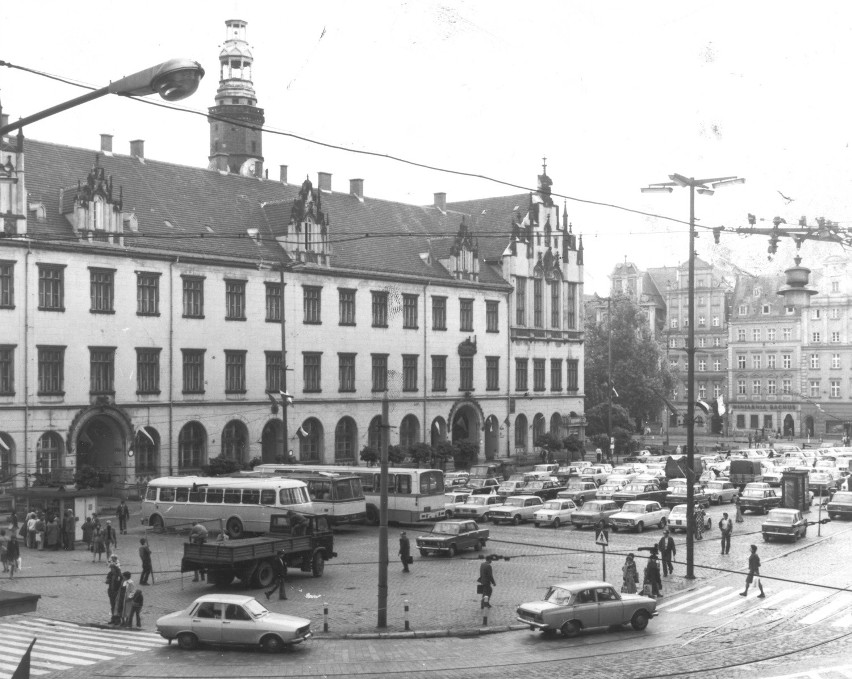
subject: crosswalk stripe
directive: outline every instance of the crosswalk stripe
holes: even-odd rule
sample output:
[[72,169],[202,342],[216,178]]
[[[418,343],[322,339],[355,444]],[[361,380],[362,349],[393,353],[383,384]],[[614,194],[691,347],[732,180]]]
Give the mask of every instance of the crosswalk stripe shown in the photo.
[[[737,588],[730,588],[726,587],[719,590],[719,596],[695,608],[690,610],[690,612],[699,612],[718,605],[722,602],[727,600],[738,594]],[[732,591],[725,592],[725,590],[730,590]]]
[[831,626],[837,628],[844,628],[852,626],[852,613],[850,613],[845,616],[831,623]]
[[[119,650],[114,648],[105,649],[94,646],[84,646],[74,643],[73,640],[61,641],[54,639],[46,640],[39,637],[41,648],[49,647],[56,650],[60,650],[71,649],[66,652],[83,657],[102,658],[104,654],[125,656],[132,655],[134,651]],[[31,635],[24,633],[17,633],[5,631],[4,636],[4,640],[19,640],[23,643],[29,644],[32,639]],[[93,653],[86,653],[89,649]]]
[[[79,625],[80,624],[61,621],[56,621],[40,618],[26,620],[27,623],[39,623],[53,629],[62,628],[75,631],[84,630],[91,633],[100,633],[114,637],[121,637],[124,641],[128,632],[118,628],[114,628],[104,629]],[[164,641],[160,635],[155,632],[149,632],[138,630],[132,632],[133,638],[151,639],[160,642]]]
[[[738,592],[737,597],[732,597],[732,601],[729,603],[711,612],[711,614],[716,615],[733,609],[737,607],[745,604],[749,597],[741,597]],[[753,599],[754,597],[750,597]]]
[[[712,615],[716,615],[721,608],[730,600],[737,600],[739,593],[736,588],[734,590],[716,600],[711,603],[719,608],[707,612]],[[701,607],[706,609],[706,605]]]
[[[30,621],[22,621],[14,627],[24,627],[34,634],[39,632],[49,638],[71,638],[80,643],[86,643],[101,644],[105,642],[115,642],[123,646],[138,647],[145,649],[166,643],[158,634],[135,632],[131,630],[100,630],[92,628],[78,626],[74,627],[57,627],[50,625],[40,624]],[[9,625],[0,624],[0,629],[8,628]]]
[[746,618],[760,613],[766,609],[773,607],[782,600],[790,598],[799,594],[800,590],[793,589],[787,590],[780,590],[776,592],[769,593],[766,599],[762,600],[750,610],[741,614],[741,618]]
[[[11,677],[14,671],[18,668],[20,658],[17,662],[12,663],[0,662],[0,677],[6,676]],[[31,674],[39,675],[48,674],[54,670],[50,669],[38,669],[31,666],[30,670]],[[5,670],[9,670],[9,674],[5,674]]]
[[825,596],[825,593],[821,591],[811,591],[813,592],[808,592],[803,596],[781,607],[779,610],[782,614],[786,614],[790,612],[807,606],[817,601]]
[[800,624],[810,625],[821,621],[830,616],[834,613],[850,605],[850,597],[846,596],[839,596],[834,601],[830,602],[814,611],[801,620]]
[[669,612],[674,612],[689,607],[698,602],[716,598],[720,592],[722,592],[732,589],[729,587],[725,587],[699,597],[690,600],[684,603],[681,603],[669,609]]
[[[72,665],[64,665],[60,663],[44,661],[31,660],[31,666],[38,667],[43,667],[50,671],[71,669]],[[14,666],[17,667],[24,653],[6,654],[0,651],[0,662],[14,663]]]
[[714,589],[713,586],[707,586],[682,595],[677,595],[671,599],[658,605],[656,609],[662,609],[674,604],[684,601],[707,591]]
[[[78,658],[52,653],[48,651],[37,650],[37,644],[33,649],[31,654],[32,658],[57,661],[64,664],[81,665],[92,665],[101,660],[106,659],[106,656],[94,660]],[[16,650],[20,652],[21,656],[25,653],[30,643],[17,644],[17,642],[4,642],[4,645],[11,646],[11,650]]]

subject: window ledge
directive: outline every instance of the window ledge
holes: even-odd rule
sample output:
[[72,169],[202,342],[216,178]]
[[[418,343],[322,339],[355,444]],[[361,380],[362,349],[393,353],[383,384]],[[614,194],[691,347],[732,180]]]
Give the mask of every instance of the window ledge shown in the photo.
[[39,311],[58,312],[63,312],[65,311],[65,307],[45,307],[39,306],[38,309]]
[[139,317],[159,317],[161,314],[158,312],[139,312],[137,311],[136,315]]
[[205,317],[203,314],[199,315],[190,315],[184,314],[183,313],[182,318],[187,319],[202,319],[202,321]]
[[113,315],[116,313],[114,309],[108,310],[100,310],[90,309],[90,313],[92,314],[105,315]]
[[315,321],[305,320],[304,319],[303,324],[308,325],[320,325],[323,323],[320,321]]
[[245,317],[228,317],[226,316],[224,320],[227,321],[245,321],[248,319]]

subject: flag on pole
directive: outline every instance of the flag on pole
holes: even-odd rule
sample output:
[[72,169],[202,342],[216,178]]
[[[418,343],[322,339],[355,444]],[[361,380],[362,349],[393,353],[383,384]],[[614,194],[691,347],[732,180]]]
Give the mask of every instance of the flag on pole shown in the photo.
[[717,398],[717,409],[720,416],[724,415],[726,411],[726,407],[721,393]]
[[35,637],[30,644],[27,650],[21,659],[16,669],[10,679],[30,679],[30,671],[31,651],[36,641]]
[[711,407],[706,401],[702,400],[697,400],[694,405],[698,406],[707,416],[711,413]]
[[284,391],[279,391],[282,398],[282,403],[286,403],[287,406],[290,407],[294,405],[294,400],[293,396],[288,393]]
[[298,435],[303,438],[308,436],[309,435],[307,431],[302,427],[300,426],[297,432]]
[[138,426],[135,433],[137,438],[141,433],[145,437],[150,441],[152,445],[155,445],[155,442],[153,438],[147,430],[145,425],[141,426]]

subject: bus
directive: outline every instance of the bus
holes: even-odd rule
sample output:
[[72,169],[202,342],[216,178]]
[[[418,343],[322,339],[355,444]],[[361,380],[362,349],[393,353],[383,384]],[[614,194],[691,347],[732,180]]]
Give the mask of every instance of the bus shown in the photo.
[[[445,485],[442,470],[389,467],[388,472],[388,522],[406,524],[445,519],[444,499]],[[280,474],[319,472],[353,475],[360,477],[366,504],[366,512],[367,522],[375,525],[379,524],[380,492],[380,467],[339,466],[298,464],[294,465],[272,464],[262,464],[255,467],[255,471]]]
[[156,478],[149,482],[142,505],[142,522],[158,530],[169,528],[189,528],[194,522],[200,522],[206,527],[219,530],[220,524],[231,539],[241,538],[247,534],[269,532],[270,515],[290,510],[305,512],[313,512],[306,484],[296,479],[278,477],[270,478],[247,478],[180,476]]
[[277,471],[275,472],[263,471],[259,467],[252,471],[238,472],[232,475],[240,477],[255,477],[283,476],[305,482],[313,508],[313,512],[327,517],[328,521],[332,526],[350,523],[363,523],[367,517],[367,505],[360,477],[350,472],[342,473],[323,471],[311,471],[301,470],[290,472]]

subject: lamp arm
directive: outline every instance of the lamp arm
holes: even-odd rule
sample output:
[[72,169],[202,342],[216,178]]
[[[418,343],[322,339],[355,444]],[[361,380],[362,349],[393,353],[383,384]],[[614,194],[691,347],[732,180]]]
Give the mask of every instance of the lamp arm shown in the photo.
[[32,115],[22,118],[15,122],[0,127],[0,136],[8,134],[23,127],[28,124],[35,122],[106,95],[110,93],[110,85],[90,92]]

